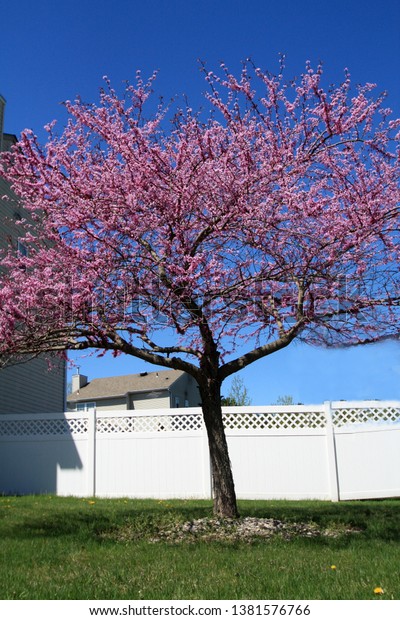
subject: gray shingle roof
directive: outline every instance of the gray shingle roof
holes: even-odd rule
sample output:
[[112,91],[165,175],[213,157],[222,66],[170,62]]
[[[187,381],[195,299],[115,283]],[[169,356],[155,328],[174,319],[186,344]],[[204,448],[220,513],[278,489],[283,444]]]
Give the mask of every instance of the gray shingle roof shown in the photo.
[[94,379],[85,386],[67,396],[67,401],[83,401],[122,396],[134,392],[148,392],[158,390],[169,389],[185,372],[177,370],[162,371]]

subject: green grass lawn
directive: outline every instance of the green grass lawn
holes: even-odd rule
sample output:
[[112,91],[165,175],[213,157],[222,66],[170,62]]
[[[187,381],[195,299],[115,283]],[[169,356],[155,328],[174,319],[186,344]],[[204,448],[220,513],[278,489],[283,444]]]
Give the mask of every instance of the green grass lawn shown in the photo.
[[[400,500],[349,502],[341,503],[317,502],[248,501],[239,503],[241,515],[273,518],[285,521],[315,523],[321,528],[335,528],[342,533],[334,539],[320,536],[314,538],[296,537],[288,541],[278,535],[266,540],[242,541],[238,540],[159,542],[152,541],[157,532],[178,523],[211,515],[211,503],[206,501],[94,500],[48,496],[0,497],[0,599],[133,599],[343,599],[400,598]],[[376,587],[384,588],[383,595],[373,594]],[[361,530],[345,533],[346,526]]]

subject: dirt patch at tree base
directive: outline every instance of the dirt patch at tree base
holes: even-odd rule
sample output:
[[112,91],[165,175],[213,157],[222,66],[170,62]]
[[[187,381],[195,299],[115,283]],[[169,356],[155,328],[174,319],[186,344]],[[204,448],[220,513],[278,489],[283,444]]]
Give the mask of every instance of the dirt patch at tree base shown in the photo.
[[154,543],[163,541],[178,542],[195,542],[200,540],[209,541],[219,540],[224,541],[233,541],[237,540],[250,541],[258,539],[267,539],[278,535],[287,541],[297,537],[313,538],[322,537],[337,538],[344,535],[358,533],[362,530],[343,526],[334,526],[327,528],[320,528],[316,523],[306,523],[286,522],[274,519],[251,517],[243,517],[245,518],[233,519],[203,518],[175,525],[160,531],[149,540]]

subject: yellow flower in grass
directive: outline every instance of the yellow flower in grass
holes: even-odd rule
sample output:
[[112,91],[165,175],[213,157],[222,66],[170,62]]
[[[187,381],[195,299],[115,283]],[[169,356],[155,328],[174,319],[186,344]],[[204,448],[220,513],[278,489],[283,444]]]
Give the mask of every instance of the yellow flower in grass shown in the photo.
[[379,595],[383,594],[384,592],[383,588],[381,587],[378,587],[374,588],[374,594]]
[[336,570],[337,567],[335,566],[337,565],[331,565],[330,569],[331,567],[331,570],[335,571],[333,570]]
[[87,504],[91,505],[95,504],[95,501],[91,501],[93,500],[87,502],[89,503]]

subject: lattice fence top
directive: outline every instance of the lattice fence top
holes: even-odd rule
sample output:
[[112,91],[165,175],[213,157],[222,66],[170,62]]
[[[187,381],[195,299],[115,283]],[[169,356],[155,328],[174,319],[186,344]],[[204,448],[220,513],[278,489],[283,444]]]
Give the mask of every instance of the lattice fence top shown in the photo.
[[135,433],[158,432],[185,431],[195,431],[203,429],[203,419],[200,413],[192,414],[166,415],[158,416],[112,417],[102,417],[97,419],[97,431],[99,434],[128,433],[137,432]]
[[278,429],[282,430],[311,429],[317,429],[324,428],[326,424],[326,419],[323,411],[309,411],[299,412],[275,412],[253,413],[225,413],[223,417],[226,430],[257,430]]
[[64,436],[75,435],[83,435],[87,433],[88,429],[88,420],[84,418],[68,419],[61,418],[55,419],[42,419],[40,418],[7,420],[7,419],[2,420],[0,415],[0,436],[10,436],[14,437],[33,436],[51,436],[60,435]]
[[[281,407],[253,407],[224,409],[223,417],[226,432],[257,432],[261,434],[269,430],[275,431],[317,430],[326,428],[326,408],[322,405],[287,408]],[[204,431],[203,417],[200,409],[176,410],[168,410],[139,412],[135,411],[99,413],[96,422],[96,431],[99,435],[176,432]],[[62,417],[58,416],[0,416],[0,437],[10,437],[83,436],[88,434],[90,418],[95,412],[87,412],[80,415]],[[354,403],[337,401],[331,404],[332,424],[336,427],[373,424],[400,424],[400,402],[376,402]]]
[[[198,431],[204,428],[203,418],[201,412],[184,414],[175,412],[171,415],[133,416],[98,417],[97,422],[97,432],[101,434],[126,433],[142,433],[192,431]],[[306,411],[291,413],[286,412],[250,413],[224,413],[223,418],[226,431],[236,431],[278,429],[285,430],[308,429],[306,428],[317,429],[324,428],[326,423],[324,413],[320,411]]]
[[358,406],[349,406],[343,403],[343,406],[335,407],[332,411],[332,416],[333,424],[337,427],[348,425],[362,424],[373,423],[371,424],[392,423],[400,423],[400,402],[399,406],[391,405],[386,406],[383,404],[370,405],[366,407]]

